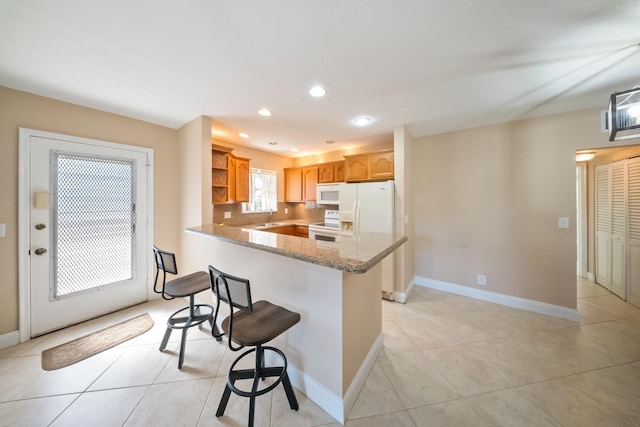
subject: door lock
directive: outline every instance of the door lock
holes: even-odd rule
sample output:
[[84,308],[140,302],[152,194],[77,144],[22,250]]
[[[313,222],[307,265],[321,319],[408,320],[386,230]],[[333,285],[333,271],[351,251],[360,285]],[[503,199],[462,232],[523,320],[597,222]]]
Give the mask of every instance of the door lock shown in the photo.
[[39,248],[35,250],[35,254],[38,255],[42,255],[46,253],[47,253],[47,249],[43,248]]

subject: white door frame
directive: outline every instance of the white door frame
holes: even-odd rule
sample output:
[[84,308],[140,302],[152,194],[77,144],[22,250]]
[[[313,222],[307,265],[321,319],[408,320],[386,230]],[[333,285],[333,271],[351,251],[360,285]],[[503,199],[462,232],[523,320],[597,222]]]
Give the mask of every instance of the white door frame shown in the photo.
[[[19,181],[18,196],[18,262],[19,284],[19,332],[20,342],[28,341],[31,337],[31,296],[29,259],[30,237],[29,223],[31,203],[30,184],[30,159],[29,152],[31,136],[53,139],[62,139],[67,141],[106,147],[116,146],[123,149],[145,153],[148,159],[148,163],[146,168],[148,188],[147,195],[147,216],[146,221],[140,221],[139,226],[145,223],[147,239],[145,243],[150,253],[153,242],[153,149],[72,136],[24,128],[19,128],[19,158],[18,177]],[[150,290],[152,286],[153,272],[151,256],[139,261],[145,264],[140,267],[147,271],[147,294],[150,295]]]
[[577,163],[577,216],[578,220],[576,222],[579,228],[576,230],[578,238],[577,247],[578,252],[577,265],[577,273],[580,277],[587,278],[588,276],[587,265],[588,242],[587,205],[587,163]]

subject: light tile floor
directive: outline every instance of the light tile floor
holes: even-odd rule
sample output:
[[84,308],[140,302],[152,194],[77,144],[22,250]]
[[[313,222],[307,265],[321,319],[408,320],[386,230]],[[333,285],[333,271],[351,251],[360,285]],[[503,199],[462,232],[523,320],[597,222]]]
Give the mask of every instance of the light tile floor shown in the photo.
[[[383,301],[384,346],[345,424],[349,426],[640,426],[640,311],[597,285],[579,279],[578,300],[581,322],[573,322],[418,287],[405,305]],[[143,304],[0,351],[0,426],[246,426],[248,401],[232,395],[225,417],[216,418],[214,413],[225,383],[226,372],[235,355],[210,337],[207,331],[193,330],[189,335],[184,369],[177,370],[177,332],[164,353],[158,351],[167,315],[176,310],[177,302],[160,301]],[[154,328],[140,337],[70,367],[55,371],[41,370],[41,350],[148,311],[156,322]],[[296,390],[301,410],[291,412],[282,389],[258,398],[255,426],[338,426],[330,416]]]

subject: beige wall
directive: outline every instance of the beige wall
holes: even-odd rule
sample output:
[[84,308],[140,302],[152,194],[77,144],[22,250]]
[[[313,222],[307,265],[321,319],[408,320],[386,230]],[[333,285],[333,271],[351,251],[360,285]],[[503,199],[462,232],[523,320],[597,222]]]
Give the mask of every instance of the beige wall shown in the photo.
[[354,154],[366,153],[394,148],[394,143],[391,139],[389,142],[372,145],[361,146],[347,149],[343,149],[319,154],[306,156],[293,159],[293,166],[297,167],[328,162],[344,160],[344,156]]
[[[606,134],[600,132],[600,109],[584,111],[498,125],[416,139],[413,176],[414,196],[416,276],[423,277],[475,288],[478,273],[487,275],[486,290],[571,308],[576,308],[575,154],[576,150],[624,144],[609,142]],[[557,228],[558,217],[570,217],[570,229]]]
[[150,148],[154,149],[155,170],[154,175],[154,238],[159,245],[175,247],[177,243],[177,177],[175,161],[178,155],[177,136],[175,130],[124,117],[13,90],[0,86],[0,223],[6,223],[6,236],[0,239],[0,296],[0,334],[18,330],[18,238],[17,234],[18,210],[18,128],[21,127]]

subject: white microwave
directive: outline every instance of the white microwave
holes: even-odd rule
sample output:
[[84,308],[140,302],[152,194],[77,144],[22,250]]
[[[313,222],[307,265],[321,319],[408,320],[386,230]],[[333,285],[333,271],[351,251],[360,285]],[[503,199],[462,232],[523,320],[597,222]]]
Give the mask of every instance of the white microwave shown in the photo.
[[335,183],[336,184],[317,184],[316,189],[316,203],[320,205],[339,205],[339,184]]

